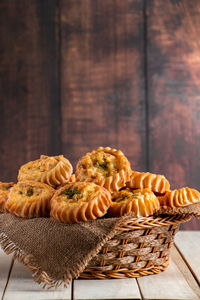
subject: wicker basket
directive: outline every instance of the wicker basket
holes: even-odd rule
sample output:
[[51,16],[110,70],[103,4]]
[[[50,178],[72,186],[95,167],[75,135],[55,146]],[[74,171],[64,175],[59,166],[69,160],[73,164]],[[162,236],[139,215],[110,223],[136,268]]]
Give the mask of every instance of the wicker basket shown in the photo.
[[174,237],[178,230],[181,222],[182,223],[187,221],[192,217],[188,215],[182,216],[172,216],[146,217],[137,219],[133,218],[120,228],[114,237],[106,243],[97,256],[94,257],[87,266],[83,273],[79,277],[89,279],[95,278],[102,279],[115,278],[138,277],[153,274],[157,274],[166,269],[169,263],[169,252],[174,240]]

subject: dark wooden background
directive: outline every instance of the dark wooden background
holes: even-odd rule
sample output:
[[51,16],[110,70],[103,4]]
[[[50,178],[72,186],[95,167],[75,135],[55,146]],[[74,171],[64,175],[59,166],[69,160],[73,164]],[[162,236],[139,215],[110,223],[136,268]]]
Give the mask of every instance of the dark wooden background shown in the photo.
[[[16,180],[17,171],[20,165],[30,160],[38,158],[41,153],[51,155],[62,153],[75,165],[79,157],[100,145],[120,148],[129,158],[135,170],[156,172],[165,174],[171,182],[172,187],[190,186],[199,189],[200,159],[200,1],[195,0],[51,0],[0,0],[0,159],[1,181]],[[200,229],[200,221],[194,220],[184,225],[184,229]]]

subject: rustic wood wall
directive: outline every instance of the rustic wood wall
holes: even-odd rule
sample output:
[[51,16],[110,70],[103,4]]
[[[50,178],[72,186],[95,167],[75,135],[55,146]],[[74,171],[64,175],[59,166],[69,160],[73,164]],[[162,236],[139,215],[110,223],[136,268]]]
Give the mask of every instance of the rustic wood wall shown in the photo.
[[[123,150],[130,160],[134,169],[162,173],[168,177],[173,187],[190,186],[199,189],[200,161],[200,51],[200,2],[195,0],[44,0],[0,0],[0,155],[1,180],[16,180],[17,171],[20,165],[29,160],[36,159],[41,153],[52,155],[62,153],[70,159],[74,166],[78,158],[86,152],[100,145],[115,147]],[[200,222],[195,220],[184,225],[184,229],[200,229]]]

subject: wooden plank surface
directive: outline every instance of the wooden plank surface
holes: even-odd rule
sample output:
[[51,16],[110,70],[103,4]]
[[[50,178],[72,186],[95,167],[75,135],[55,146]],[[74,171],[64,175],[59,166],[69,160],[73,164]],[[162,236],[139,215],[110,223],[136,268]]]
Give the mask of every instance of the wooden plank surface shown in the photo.
[[192,231],[186,232],[188,231],[184,232],[178,232],[175,239],[176,245],[181,254],[187,263],[190,267],[200,286],[200,231]]
[[[147,67],[149,125],[149,158],[150,170],[159,173],[164,173],[171,182],[172,188],[186,186],[190,186],[199,189],[200,161],[196,158],[200,156],[200,128],[199,124],[200,108],[199,104],[200,98],[200,78],[199,74],[200,64],[200,45],[199,41],[200,31],[200,2],[197,0],[190,1],[186,0],[176,1],[171,1],[147,0]],[[186,229],[199,229],[199,224],[194,218],[191,223],[186,223],[183,227]]]
[[[195,278],[188,267],[188,265],[183,259],[176,247],[175,245],[172,250],[171,257],[171,258],[175,263],[181,273],[183,274],[184,278],[187,282],[187,283],[199,299],[200,299],[200,286],[197,282]],[[184,231],[182,237],[183,239],[184,237]],[[200,256],[198,253],[199,259],[200,262]]]
[[14,265],[13,266],[10,278],[7,286],[3,300],[14,300],[12,299],[19,300],[29,300],[52,299],[57,299],[62,300],[60,299],[66,300],[71,299],[71,285],[67,287],[69,288],[60,287],[57,289],[44,289],[35,282],[34,282],[30,271],[26,269],[23,265],[15,261]]
[[141,299],[140,293],[137,284],[136,280],[133,278],[129,278],[131,279],[123,279],[101,280],[75,280],[74,283],[74,300],[95,299],[101,300],[102,299]]
[[89,151],[99,146],[109,146],[120,149],[127,155],[135,169],[146,170],[146,139],[144,83],[144,41],[143,36],[144,32],[143,23],[143,0],[137,0],[132,1],[126,0],[110,0],[104,1],[100,0],[70,1],[60,0],[61,40],[61,108],[62,122],[61,130],[62,152],[68,156],[74,166],[79,158]]
[[[199,287],[198,286],[187,267],[185,269],[184,263],[182,260],[181,256],[177,253],[174,247],[171,252],[171,260],[169,265],[167,269],[163,272],[157,275],[147,276],[141,277],[137,279],[144,300],[149,299],[181,299],[190,300],[200,299]],[[184,265],[181,267],[180,265]]]
[[2,251],[0,247],[0,299],[2,298],[7,282],[9,278],[9,273],[12,266],[12,257],[10,254],[9,256],[4,254],[3,249]]
[[0,75],[1,79],[0,88],[0,154],[1,152],[0,167],[1,171],[0,180],[5,181],[16,180],[17,171],[20,165],[29,160],[37,159],[40,154],[49,154],[59,152],[59,141],[58,137],[59,121],[58,113],[59,109],[57,98],[57,67],[56,22],[56,0],[46,1],[37,0],[23,1],[3,0],[0,3]]
[[73,295],[71,285],[67,288],[61,287],[56,290],[52,289],[48,290],[43,288],[33,281],[31,273],[21,264],[15,261],[7,284],[7,280],[11,263],[11,256],[6,255],[0,250],[0,299],[5,289],[3,300],[21,299],[25,300],[32,299],[36,300],[43,299],[71,299],[71,295],[74,300],[91,299],[158,299],[189,299],[200,299],[200,287],[195,278],[199,278],[199,265],[200,257],[199,244],[200,232],[193,232],[179,232],[176,239],[176,243],[179,251],[174,247],[171,252],[171,259],[169,267],[163,272],[157,275],[147,276],[141,277],[137,279],[103,280],[85,280],[79,279],[74,281]]

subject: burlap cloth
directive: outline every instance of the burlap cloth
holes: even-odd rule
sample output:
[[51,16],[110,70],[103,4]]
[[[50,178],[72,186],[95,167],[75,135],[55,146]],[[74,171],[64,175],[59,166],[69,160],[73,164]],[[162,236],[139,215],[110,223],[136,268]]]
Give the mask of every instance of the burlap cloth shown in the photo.
[[[66,224],[47,218],[24,219],[3,212],[0,216],[0,243],[6,254],[14,253],[14,257],[24,264],[27,267],[33,271],[33,277],[35,281],[49,287],[57,286],[63,283],[68,284],[73,278],[77,278],[84,269],[88,263],[100,250],[105,243],[114,236],[118,229],[134,217],[132,216],[127,216],[119,218],[108,218],[77,224]],[[191,214],[200,217],[200,202],[199,204],[191,205],[187,207],[178,209],[168,209],[166,214]],[[162,209],[161,213],[166,213],[166,209]]]
[[59,285],[62,283],[68,284],[73,278],[77,278],[84,269],[87,264],[100,250],[104,243],[113,237],[119,227],[132,217],[100,219],[78,224],[65,224],[52,219],[46,218],[23,219],[6,213],[0,214],[0,243],[6,254],[14,253],[14,257],[24,264],[27,267],[33,271],[33,276],[34,280],[50,287]]
[[200,202],[198,203],[192,204],[187,206],[178,208],[163,207],[162,206],[158,212],[158,215],[162,214],[173,215],[184,215],[188,214],[195,217],[200,218]]

